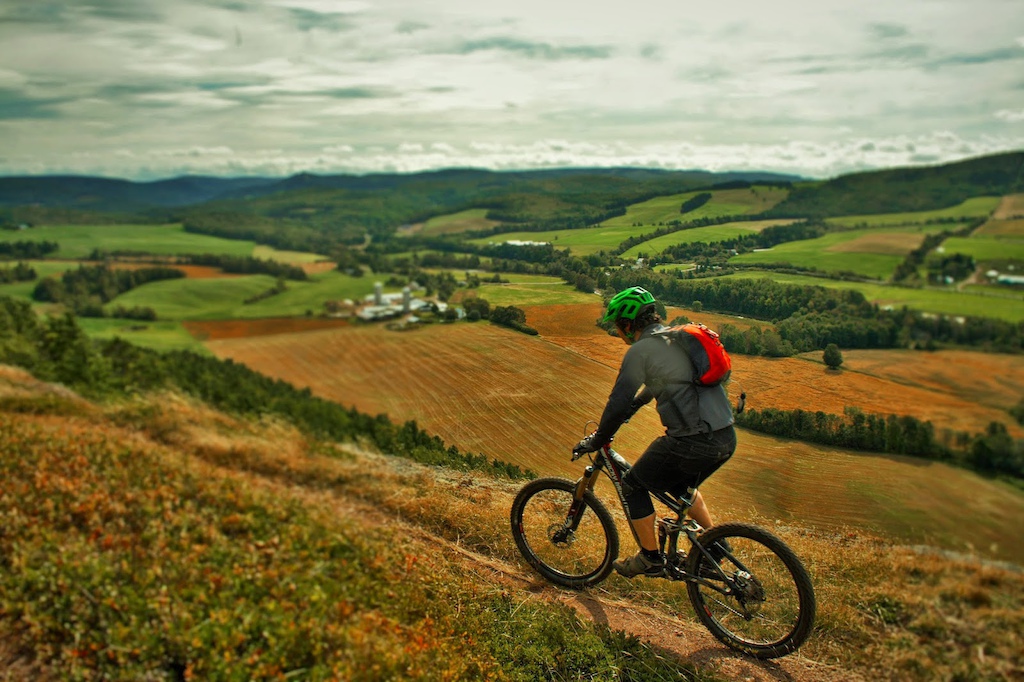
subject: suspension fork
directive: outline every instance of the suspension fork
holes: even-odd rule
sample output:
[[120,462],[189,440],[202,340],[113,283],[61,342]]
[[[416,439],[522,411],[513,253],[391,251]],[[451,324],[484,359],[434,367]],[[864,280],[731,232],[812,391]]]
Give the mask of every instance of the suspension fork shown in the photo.
[[583,515],[582,513],[585,508],[584,496],[588,491],[592,491],[597,479],[597,466],[591,464],[585,468],[583,476],[577,480],[572,502],[566,517],[566,528],[575,531],[578,527]]

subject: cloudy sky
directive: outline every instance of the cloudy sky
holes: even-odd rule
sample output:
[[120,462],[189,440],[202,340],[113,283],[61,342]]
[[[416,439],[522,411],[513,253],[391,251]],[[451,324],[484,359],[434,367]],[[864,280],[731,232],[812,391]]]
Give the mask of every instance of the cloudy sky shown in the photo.
[[514,0],[5,0],[0,6],[0,174],[84,173],[149,180],[190,172],[223,175],[405,171],[461,166],[509,169],[594,165],[780,171],[821,178],[865,168],[941,162],[999,151],[1024,149],[1024,5],[1018,0],[724,0],[697,3],[680,0]]

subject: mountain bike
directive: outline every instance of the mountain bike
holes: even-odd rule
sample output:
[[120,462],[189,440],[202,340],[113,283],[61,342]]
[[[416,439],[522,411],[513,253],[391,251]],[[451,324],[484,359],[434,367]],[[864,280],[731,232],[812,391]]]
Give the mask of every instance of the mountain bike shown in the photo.
[[[674,514],[658,520],[659,542],[668,562],[661,578],[685,584],[688,598],[699,620],[722,643],[761,659],[777,658],[794,652],[810,634],[816,614],[816,601],[810,575],[798,557],[782,540],[763,528],[744,523],[723,523],[706,530],[686,515],[697,492],[689,488],[685,496],[651,493]],[[619,535],[613,516],[593,491],[600,472],[609,477],[628,519],[628,511],[622,489],[622,478],[632,465],[607,444],[591,455],[582,477],[575,482],[564,478],[542,478],[529,482],[518,493],[511,507],[511,530],[520,553],[544,578],[562,587],[577,589],[593,587],[609,577],[619,550]],[[680,547],[681,536],[689,543],[688,547]]]

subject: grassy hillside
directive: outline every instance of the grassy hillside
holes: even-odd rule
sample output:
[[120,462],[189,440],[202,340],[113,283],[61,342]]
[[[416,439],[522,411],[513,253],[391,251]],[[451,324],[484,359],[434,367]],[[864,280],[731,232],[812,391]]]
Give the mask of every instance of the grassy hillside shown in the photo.
[[141,224],[61,225],[45,225],[22,231],[1,233],[4,241],[24,240],[57,242],[61,247],[53,257],[68,259],[84,259],[95,250],[136,252],[164,256],[182,254],[215,254],[235,256],[254,256],[287,262],[306,261],[316,257],[312,254],[291,254],[260,246],[251,241],[225,239],[186,232],[180,223],[159,225]]
[[788,224],[790,220],[750,221],[732,222],[712,226],[691,228],[651,239],[628,249],[621,254],[621,258],[628,259],[636,258],[641,253],[653,256],[661,253],[671,246],[700,242],[706,243],[729,240],[741,236],[758,232],[769,226]]
[[1024,190],[1024,152],[1013,152],[931,167],[903,168],[845,175],[825,182],[804,184],[795,187],[786,199],[768,212],[772,217],[817,217],[877,214],[942,209],[954,206],[972,197],[989,196],[996,197]]
[[0,367],[0,511],[5,519],[0,577],[0,676],[23,673],[34,679],[423,679],[535,679],[644,674],[646,679],[712,679],[628,636],[579,620],[567,606],[538,600],[523,604],[523,590],[512,595],[473,570],[453,548],[388,522],[384,509],[358,499],[373,494],[378,483],[350,488],[351,464],[359,462],[383,485],[390,474],[386,461],[309,441],[285,424],[267,425],[237,420],[169,394],[104,408]]
[[1024,664],[1017,634],[1024,625],[1024,577],[1000,567],[899,546],[857,529],[824,532],[719,504],[720,514],[768,525],[802,556],[814,578],[819,604],[818,627],[798,654],[765,665],[730,653],[702,630],[676,586],[658,581],[611,578],[598,590],[576,596],[546,586],[518,557],[507,527],[507,512],[517,485],[477,475],[415,465],[348,446],[311,440],[283,422],[242,420],[173,394],[157,394],[109,405],[89,403],[62,388],[37,382],[23,372],[0,367],[0,509],[6,521],[0,539],[0,675],[26,679],[197,678],[212,680],[290,678],[384,680],[488,679],[757,680],[914,680],[1011,678]]
[[972,197],[955,206],[935,210],[867,215],[840,216],[828,219],[828,223],[853,227],[875,227],[894,226],[943,221],[965,221],[990,215],[1002,201],[999,197]]
[[941,231],[949,226],[894,227],[875,229],[852,230],[827,234],[819,238],[785,243],[769,249],[740,254],[730,259],[730,263],[745,265],[790,264],[803,268],[811,268],[827,273],[850,272],[883,281],[889,279],[896,267],[908,253],[919,246],[925,235]]

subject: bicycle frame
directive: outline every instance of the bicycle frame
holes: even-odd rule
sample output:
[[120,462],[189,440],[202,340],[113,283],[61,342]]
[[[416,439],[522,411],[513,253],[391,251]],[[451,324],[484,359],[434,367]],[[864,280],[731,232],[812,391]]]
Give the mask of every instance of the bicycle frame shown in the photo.
[[[651,492],[652,496],[676,514],[676,518],[662,518],[657,521],[660,548],[668,560],[667,568],[670,579],[698,583],[723,594],[730,594],[731,577],[725,573],[714,558],[697,540],[697,536],[703,529],[698,523],[685,517],[695,498],[697,490],[691,487],[688,498],[679,498],[666,492]],[[597,473],[603,473],[612,483],[626,518],[631,518],[622,488],[622,479],[633,466],[607,443],[597,451],[589,455],[591,463],[585,468],[583,476],[577,480],[573,501],[566,518],[565,531],[574,532],[578,526],[585,508],[584,493],[593,490],[598,479]],[[724,579],[725,586],[710,582],[699,576],[688,573],[677,559],[679,553],[678,540],[681,532],[685,532],[691,544],[691,551],[699,550],[719,573],[719,578]],[[746,571],[746,567],[727,551],[727,555],[741,571]],[[628,523],[630,530],[638,546],[640,542],[633,524]]]

